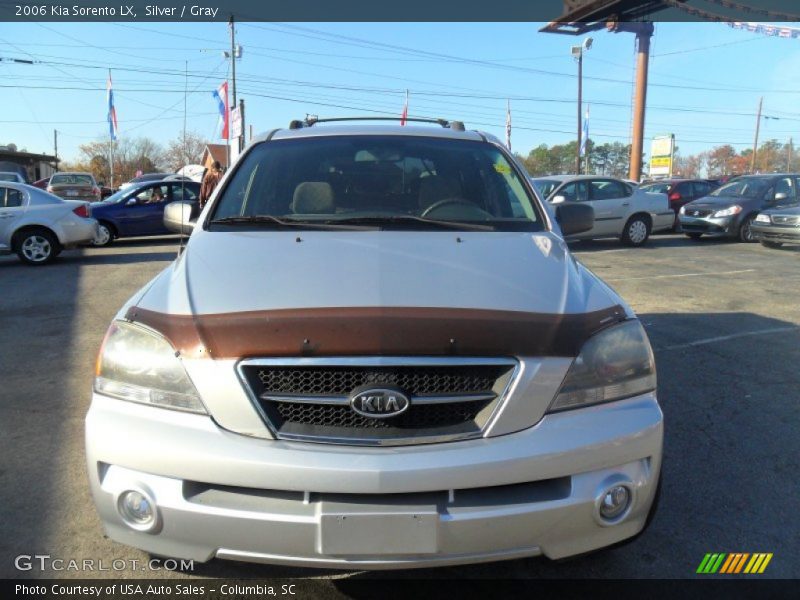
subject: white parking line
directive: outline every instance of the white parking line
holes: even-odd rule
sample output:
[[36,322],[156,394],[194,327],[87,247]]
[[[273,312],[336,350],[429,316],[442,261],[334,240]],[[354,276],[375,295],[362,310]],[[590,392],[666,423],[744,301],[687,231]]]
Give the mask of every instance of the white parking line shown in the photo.
[[605,277],[604,281],[620,281],[641,280],[652,279],[675,278],[701,276],[716,276],[723,275],[738,274],[757,271],[755,269],[746,269],[742,270],[709,272],[687,273],[664,275],[658,275],[635,277],[613,278]]
[[800,331],[800,326],[791,326],[787,327],[773,328],[738,333],[722,336],[712,337],[685,343],[672,345],[661,348],[659,350],[669,350],[680,349],[721,342],[742,337],[798,331]]

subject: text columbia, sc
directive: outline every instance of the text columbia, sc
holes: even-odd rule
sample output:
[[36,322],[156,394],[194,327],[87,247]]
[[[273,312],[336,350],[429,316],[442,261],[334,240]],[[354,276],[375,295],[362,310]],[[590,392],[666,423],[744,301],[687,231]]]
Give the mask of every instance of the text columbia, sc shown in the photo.
[[[137,18],[133,5],[128,5],[97,7],[87,7],[74,5],[70,6],[64,5],[50,5],[50,16],[59,16],[104,17],[108,16],[115,17],[126,17]],[[152,17],[183,18],[184,16],[201,17],[216,17],[219,9],[215,8],[196,5],[170,6],[146,5],[144,17]]]

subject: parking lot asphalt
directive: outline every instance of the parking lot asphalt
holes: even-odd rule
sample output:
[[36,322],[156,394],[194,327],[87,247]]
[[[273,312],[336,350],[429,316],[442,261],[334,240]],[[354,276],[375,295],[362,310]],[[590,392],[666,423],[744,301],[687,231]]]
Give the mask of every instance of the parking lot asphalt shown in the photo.
[[88,408],[95,356],[109,322],[126,299],[174,258],[178,242],[171,238],[122,241],[110,247],[64,253],[54,264],[39,268],[25,267],[14,256],[0,259],[0,577],[311,577],[302,586],[309,594],[347,597],[347,577],[570,578],[691,578],[706,552],[774,552],[764,577],[800,578],[800,484],[798,478],[800,435],[800,247],[771,250],[758,245],[709,240],[695,242],[678,235],[653,236],[645,248],[622,248],[616,240],[577,243],[572,248],[578,258],[619,292],[639,314],[653,343],[657,362],[660,400],[665,414],[665,445],[662,504],[650,529],[632,544],[558,564],[537,558],[471,566],[371,574],[308,570],[218,561],[195,567],[193,573],[152,572],[18,571],[13,564],[15,556],[45,554],[62,559],[147,560],[146,554],[105,539],[89,496],[83,445],[83,419]]

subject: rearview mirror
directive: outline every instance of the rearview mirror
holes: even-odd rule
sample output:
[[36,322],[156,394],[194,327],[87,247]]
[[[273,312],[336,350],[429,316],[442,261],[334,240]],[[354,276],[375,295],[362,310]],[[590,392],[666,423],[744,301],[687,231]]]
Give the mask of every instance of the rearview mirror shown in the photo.
[[562,235],[567,236],[576,234],[591,230],[594,225],[594,210],[589,204],[569,203],[559,205],[556,209],[556,220],[560,226]]
[[566,201],[566,197],[563,195],[557,195],[552,198],[551,198],[550,202],[553,204],[558,204],[563,203]]
[[196,216],[193,213],[194,204],[190,202],[180,201],[170,203],[165,207],[163,221],[165,228],[172,232],[184,235],[190,235],[194,228]]

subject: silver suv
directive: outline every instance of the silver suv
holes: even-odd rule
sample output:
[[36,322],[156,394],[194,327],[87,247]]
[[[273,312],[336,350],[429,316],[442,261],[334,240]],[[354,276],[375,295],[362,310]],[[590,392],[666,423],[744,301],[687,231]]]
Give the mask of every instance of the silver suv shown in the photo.
[[663,435],[652,350],[639,319],[613,291],[572,257],[562,237],[592,228],[592,208],[566,203],[551,210],[538,198],[522,168],[496,138],[460,125],[370,126],[295,121],[288,130],[276,130],[255,140],[227,173],[195,224],[187,206],[169,205],[165,222],[194,228],[182,255],[123,306],[109,329],[98,357],[92,404],[86,419],[87,458],[93,497],[109,537],[158,555],[202,561],[219,558],[303,566],[378,569],[458,564],[540,555],[556,559],[603,548],[639,534],[650,518],[658,490]]

